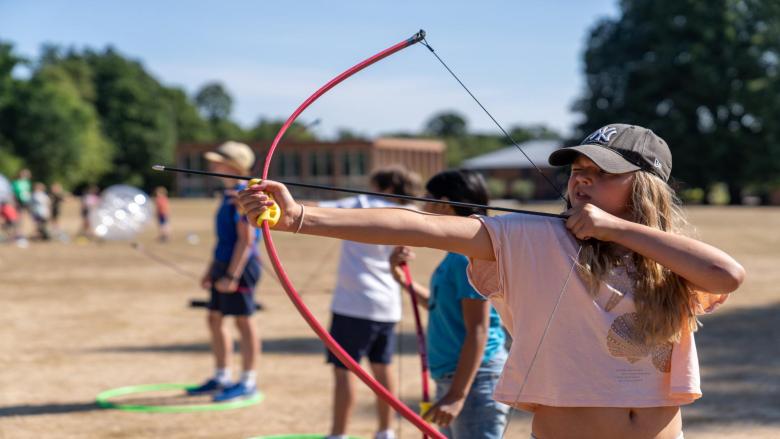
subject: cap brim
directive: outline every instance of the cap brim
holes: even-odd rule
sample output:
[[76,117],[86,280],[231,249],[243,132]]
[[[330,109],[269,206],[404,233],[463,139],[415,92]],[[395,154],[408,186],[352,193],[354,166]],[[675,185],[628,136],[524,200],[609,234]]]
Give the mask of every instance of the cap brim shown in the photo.
[[212,151],[208,151],[203,154],[203,157],[207,160],[213,162],[219,163],[223,163],[227,162],[226,158],[223,156],[217,153]]
[[228,165],[240,172],[249,172],[250,169],[248,169],[235,161],[218,153],[211,151],[203,153],[203,157],[208,161],[216,163],[220,163]]
[[637,171],[642,168],[629,162],[619,154],[611,150],[600,145],[587,144],[571,147],[565,147],[553,152],[548,159],[548,163],[553,166],[563,166],[568,165],[574,162],[580,153],[591,160],[604,171],[613,174],[619,174]]

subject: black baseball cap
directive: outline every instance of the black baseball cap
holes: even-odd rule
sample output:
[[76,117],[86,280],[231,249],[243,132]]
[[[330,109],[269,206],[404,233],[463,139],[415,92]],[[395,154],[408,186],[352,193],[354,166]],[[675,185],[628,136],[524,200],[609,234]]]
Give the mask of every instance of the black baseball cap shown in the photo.
[[562,166],[571,164],[579,154],[585,155],[603,170],[609,173],[619,174],[641,170],[652,173],[668,182],[672,166],[672,155],[666,142],[652,131],[639,126],[624,124],[611,124],[603,127],[589,135],[577,146],[564,147],[553,152],[548,159],[549,164],[555,166]]

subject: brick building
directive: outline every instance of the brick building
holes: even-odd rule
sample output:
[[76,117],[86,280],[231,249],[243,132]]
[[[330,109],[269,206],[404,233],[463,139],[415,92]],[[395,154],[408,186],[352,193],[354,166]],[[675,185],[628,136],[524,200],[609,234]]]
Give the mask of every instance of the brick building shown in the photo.
[[[445,143],[438,140],[407,138],[378,138],[373,141],[353,140],[334,142],[285,142],[278,147],[274,155],[269,174],[271,178],[292,182],[301,182],[359,189],[369,189],[369,175],[375,169],[392,164],[400,164],[419,174],[424,181],[445,168]],[[221,187],[218,179],[188,174],[176,174],[176,191],[179,196],[206,196]],[[219,143],[202,143],[198,144],[181,144],[177,146],[175,156],[176,166],[199,170],[208,169],[203,153],[217,147]],[[264,158],[271,142],[249,142],[259,161],[255,164],[255,174],[260,176]],[[295,196],[318,199],[335,198],[345,195],[333,192],[316,191],[297,188],[294,192]]]

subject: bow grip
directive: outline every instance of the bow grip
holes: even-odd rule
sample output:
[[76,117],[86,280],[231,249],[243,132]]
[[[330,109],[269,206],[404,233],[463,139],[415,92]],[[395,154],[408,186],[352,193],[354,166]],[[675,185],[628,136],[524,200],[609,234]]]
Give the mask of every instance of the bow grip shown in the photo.
[[424,417],[427,413],[432,407],[434,405],[430,402],[422,401],[419,404],[420,412],[420,416]]
[[[271,206],[257,218],[257,225],[262,226],[262,221],[267,221],[270,227],[273,228],[277,223],[281,217],[281,211],[277,203],[273,202],[275,203]],[[251,179],[248,184],[248,186],[256,185],[261,183],[263,181],[260,179]],[[266,194],[271,201],[273,201],[273,198],[271,194]]]

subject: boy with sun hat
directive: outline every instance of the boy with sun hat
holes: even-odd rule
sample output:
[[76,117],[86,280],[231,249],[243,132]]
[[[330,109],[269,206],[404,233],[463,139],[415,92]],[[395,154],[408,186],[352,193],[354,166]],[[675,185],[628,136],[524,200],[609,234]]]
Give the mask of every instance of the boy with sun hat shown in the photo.
[[[201,281],[202,288],[211,290],[207,320],[215,362],[215,374],[201,385],[188,391],[190,395],[212,394],[217,402],[253,396],[257,391],[255,364],[260,352],[259,336],[251,318],[255,310],[254,289],[260,277],[260,263],[257,245],[260,230],[252,228],[237,208],[236,194],[246,186],[242,181],[222,177],[224,189],[221,203],[215,215],[216,243],[211,260]],[[248,175],[255,160],[254,154],[248,145],[228,140],[213,151],[205,152],[204,157],[209,163],[210,170],[217,173]],[[243,373],[239,381],[231,383],[230,359],[232,351],[232,338],[223,323],[226,316],[234,316],[240,335],[240,346]]]

